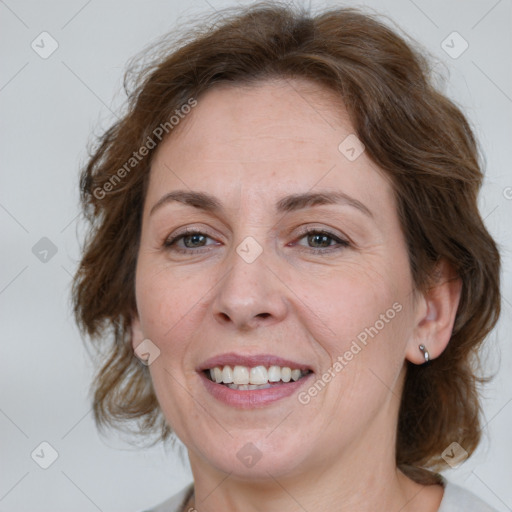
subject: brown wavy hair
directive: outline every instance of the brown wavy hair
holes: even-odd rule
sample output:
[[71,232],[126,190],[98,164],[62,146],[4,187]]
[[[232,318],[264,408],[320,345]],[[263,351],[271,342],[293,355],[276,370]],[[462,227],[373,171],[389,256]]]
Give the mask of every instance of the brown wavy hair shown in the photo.
[[421,469],[440,470],[445,466],[440,453],[455,440],[470,454],[480,441],[479,384],[484,381],[477,371],[477,350],[498,319],[500,311],[500,257],[495,243],[485,227],[477,207],[477,195],[483,180],[477,144],[468,121],[456,105],[436,89],[428,58],[410,42],[372,14],[349,8],[329,9],[313,15],[305,8],[265,2],[246,7],[224,10],[187,28],[184,37],[156,44],[153,61],[133,61],[124,79],[128,98],[125,115],[100,137],[81,173],[81,200],[88,227],[83,256],[74,279],[73,296],[76,321],[100,352],[101,364],[92,385],[94,417],[99,428],[112,426],[145,436],[156,434],[156,441],[170,439],[172,432],[159,408],[147,368],[132,354],[130,320],[136,310],[134,282],[143,206],[152,157],[160,141],[135,163],[130,159],[154,137],[154,130],[165,123],[184,105],[219,84],[253,84],[274,78],[303,78],[328,87],[340,96],[368,156],[391,178],[402,229],[406,239],[413,281],[419,291],[428,289],[436,264],[443,258],[451,264],[462,281],[462,293],[450,341],[441,356],[422,366],[408,364],[398,423],[396,454],[397,466],[418,482],[434,483],[439,476]]

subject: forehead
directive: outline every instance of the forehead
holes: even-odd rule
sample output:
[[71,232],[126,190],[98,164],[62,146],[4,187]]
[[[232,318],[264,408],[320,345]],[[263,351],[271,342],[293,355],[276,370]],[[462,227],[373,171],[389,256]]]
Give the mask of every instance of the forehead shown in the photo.
[[339,97],[327,88],[305,80],[280,79],[247,86],[219,85],[197,99],[197,105],[160,146],[153,161],[147,202],[175,188],[209,191],[221,197],[227,197],[230,190],[236,190],[239,198],[241,189],[249,190],[261,197],[277,196],[292,192],[304,192],[315,187],[357,195],[361,201],[385,201],[390,199],[390,188],[385,177],[364,153],[351,162],[339,148],[348,137],[354,137],[354,129]]
[[298,150],[311,150],[309,142],[315,142],[319,151],[327,149],[330,139],[322,147],[317,144],[328,134],[339,131],[342,127],[352,131],[349,119],[342,102],[332,91],[318,84],[301,79],[276,79],[249,85],[231,85],[221,84],[208,91],[198,99],[198,104],[184,120],[176,133],[166,141],[173,148],[173,137],[178,144],[184,144],[200,152],[195,156],[231,156],[239,160],[250,157],[252,147],[255,158],[260,159],[271,151],[273,160],[276,156],[273,152],[279,144],[292,144],[301,145]]

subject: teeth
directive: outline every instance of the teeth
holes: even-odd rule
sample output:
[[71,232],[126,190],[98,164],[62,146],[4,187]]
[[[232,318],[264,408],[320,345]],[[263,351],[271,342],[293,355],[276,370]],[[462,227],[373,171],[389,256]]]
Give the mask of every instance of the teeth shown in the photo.
[[301,371],[297,369],[293,369],[295,370],[291,370],[291,378],[293,381],[297,381],[300,377],[301,375]]
[[285,383],[298,380],[309,372],[298,369],[292,369],[288,367],[270,366],[268,369],[262,365],[250,368],[245,366],[238,365],[233,367],[227,365],[222,367],[217,366],[209,370],[211,380],[217,383],[223,383],[232,389],[246,390],[255,389],[263,389],[270,386],[270,383],[276,383],[281,381]]
[[281,368],[278,366],[271,366],[268,371],[268,381],[271,382],[279,382],[281,379]]
[[250,384],[256,385],[260,385],[268,383],[268,373],[267,369],[263,366],[258,366],[250,369]]
[[249,368],[244,366],[235,366],[233,370],[233,383],[239,385],[245,384],[249,384],[250,376],[249,372]]
[[230,366],[225,366],[222,370],[222,382],[227,384],[229,383],[233,383],[233,371]]
[[[217,383],[221,383],[222,381],[222,372],[220,368],[219,367],[215,367],[213,370],[213,374],[212,376],[213,380]],[[210,372],[211,374],[211,369]]]
[[240,390],[247,391],[245,390],[264,389],[272,387],[269,383],[262,385],[251,385],[253,384],[244,385],[228,384],[228,387],[235,390]]

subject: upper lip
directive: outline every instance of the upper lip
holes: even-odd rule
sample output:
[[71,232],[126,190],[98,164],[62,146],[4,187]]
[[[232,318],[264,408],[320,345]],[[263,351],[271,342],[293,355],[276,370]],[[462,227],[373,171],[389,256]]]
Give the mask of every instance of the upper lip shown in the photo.
[[226,365],[235,366],[245,366],[250,367],[263,366],[268,367],[273,366],[288,367],[292,369],[308,370],[312,370],[310,366],[300,362],[294,361],[270,354],[257,354],[253,355],[241,354],[232,352],[228,353],[222,354],[210,358],[205,361],[199,366],[197,371],[202,371],[214,368],[215,366],[221,367]]

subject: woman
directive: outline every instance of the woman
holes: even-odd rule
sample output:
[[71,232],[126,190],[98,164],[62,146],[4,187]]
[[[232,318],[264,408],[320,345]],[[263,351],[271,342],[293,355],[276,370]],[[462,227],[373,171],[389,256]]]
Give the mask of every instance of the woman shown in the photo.
[[426,62],[403,39],[373,17],[351,9],[336,9],[316,15],[275,4],[261,4],[219,17],[142,71],[125,116],[105,134],[82,174],[82,201],[92,227],[75,281],[74,296],[77,319],[87,334],[109,347],[109,355],[95,381],[94,413],[99,426],[136,419],[140,434],[156,433],[162,441],[174,434],[186,445],[195,483],[154,510],[374,511],[488,511],[492,509],[466,491],[448,482],[435,472],[461,462],[477,448],[480,431],[474,355],[499,317],[499,253],[478,212],[477,195],[482,179],[474,137],[461,111],[431,85]]

